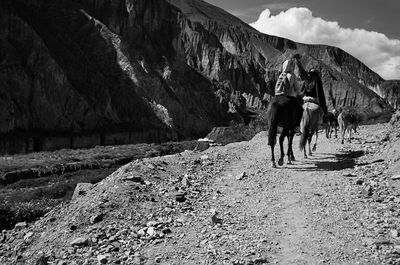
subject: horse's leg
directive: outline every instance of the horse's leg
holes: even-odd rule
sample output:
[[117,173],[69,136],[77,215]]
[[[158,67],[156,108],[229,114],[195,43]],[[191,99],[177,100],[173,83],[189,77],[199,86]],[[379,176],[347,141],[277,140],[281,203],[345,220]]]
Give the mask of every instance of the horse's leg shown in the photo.
[[341,133],[342,135],[342,139],[341,143],[344,144],[344,140],[346,131],[345,127],[344,130],[343,128]]
[[315,152],[316,151],[318,136],[318,130],[317,128],[316,133],[315,142],[313,146],[312,151]]
[[287,162],[288,160],[287,164],[290,164],[288,165],[292,164],[291,159],[291,151],[290,136],[290,132],[288,132],[287,139],[288,139],[287,154],[286,152],[287,156]]
[[335,138],[337,138],[337,133],[338,129],[336,125],[334,128],[335,132]]
[[278,167],[276,165],[274,154],[274,146],[276,144],[271,145],[271,155],[272,167],[274,168]]
[[292,130],[289,132],[288,139],[288,154],[287,152],[288,158],[288,164],[292,164],[292,161],[295,161],[295,158],[293,152],[292,145],[295,132],[296,131]]
[[325,130],[327,140],[328,139],[329,139],[330,130],[330,126],[328,122],[328,125]]
[[350,127],[349,132],[349,143],[351,143],[351,138],[352,130]]
[[312,137],[314,132],[311,132],[309,138],[308,137],[308,142],[309,156],[312,156],[311,145]]
[[283,165],[284,159],[284,150],[283,146],[284,140],[287,134],[287,131],[285,130],[283,130],[279,138],[280,149],[281,153],[280,159],[278,161],[278,165],[281,166]]

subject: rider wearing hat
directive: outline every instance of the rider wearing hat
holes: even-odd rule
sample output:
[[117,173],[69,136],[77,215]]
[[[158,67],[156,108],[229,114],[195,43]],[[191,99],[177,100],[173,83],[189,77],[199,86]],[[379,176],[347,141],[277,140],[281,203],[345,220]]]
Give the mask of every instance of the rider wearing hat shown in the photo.
[[320,106],[325,115],[327,115],[327,108],[326,101],[323,89],[321,77],[320,79],[320,73],[314,68],[312,68],[308,71],[309,75],[308,79],[302,89],[304,103],[311,102],[316,104]]

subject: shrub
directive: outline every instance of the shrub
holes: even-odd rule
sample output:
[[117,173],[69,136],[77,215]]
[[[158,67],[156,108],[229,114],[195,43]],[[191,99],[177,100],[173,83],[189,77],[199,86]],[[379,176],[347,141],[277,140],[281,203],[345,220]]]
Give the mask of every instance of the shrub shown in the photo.
[[59,204],[60,201],[56,200],[52,200],[44,199],[45,200],[32,201],[28,202],[16,203],[0,202],[0,230],[5,229],[10,229],[14,227],[16,223],[25,221],[26,222],[33,222],[35,221],[48,212],[54,207]]

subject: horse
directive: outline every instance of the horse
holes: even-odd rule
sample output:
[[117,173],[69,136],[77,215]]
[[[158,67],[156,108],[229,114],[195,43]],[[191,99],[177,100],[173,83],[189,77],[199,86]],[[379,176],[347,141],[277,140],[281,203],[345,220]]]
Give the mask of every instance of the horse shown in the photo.
[[292,164],[295,159],[292,148],[293,139],[295,134],[295,128],[299,125],[301,118],[302,110],[300,105],[295,97],[289,97],[281,95],[273,97],[268,107],[267,114],[267,118],[269,125],[268,144],[271,148],[271,155],[272,167],[276,168],[275,158],[274,153],[274,148],[276,143],[276,139],[278,126],[282,127],[282,131],[279,139],[280,149],[281,155],[277,165],[282,166],[284,161],[284,155],[283,143],[286,136],[288,139],[288,148],[287,152],[288,160],[288,164]]
[[360,121],[360,119],[357,115],[357,114],[349,112],[343,112],[339,114],[338,119],[339,127],[342,135],[342,139],[341,143],[344,144],[344,140],[346,131],[348,131],[348,136],[350,144],[351,142],[351,134],[353,129],[355,133],[357,132],[357,128]]
[[337,138],[338,124],[338,112],[335,108],[334,110],[328,112],[327,117],[328,126],[326,128],[326,137],[327,139],[331,138],[332,131],[334,130],[335,132],[335,138]]
[[[323,112],[320,106],[313,102],[306,102],[303,106],[304,109],[301,122],[301,131],[302,133],[300,139],[300,150],[304,150],[304,158],[307,158],[306,149],[306,144],[308,140],[309,154],[311,157],[314,150],[315,153],[317,145],[318,135],[319,126],[323,123]],[[311,145],[312,137],[315,133],[316,137],[315,142],[313,146],[312,151],[310,146]]]

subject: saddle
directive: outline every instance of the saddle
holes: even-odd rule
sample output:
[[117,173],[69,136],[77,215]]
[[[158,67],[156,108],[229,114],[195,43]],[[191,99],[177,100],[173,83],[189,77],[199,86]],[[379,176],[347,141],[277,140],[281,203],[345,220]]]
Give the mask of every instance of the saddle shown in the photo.
[[314,97],[306,96],[304,96],[303,99],[304,103],[313,103],[318,105],[319,107],[320,105],[320,103],[318,99]]

